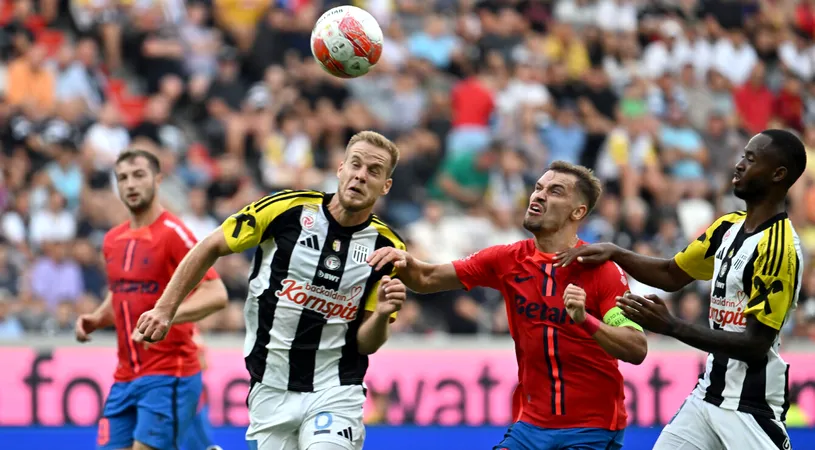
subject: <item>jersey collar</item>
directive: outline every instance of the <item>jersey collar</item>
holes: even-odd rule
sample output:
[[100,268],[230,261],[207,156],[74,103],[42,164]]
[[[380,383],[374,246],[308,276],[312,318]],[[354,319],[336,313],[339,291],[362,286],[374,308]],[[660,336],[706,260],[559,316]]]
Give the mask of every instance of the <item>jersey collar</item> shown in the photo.
[[339,229],[350,233],[354,233],[363,230],[369,226],[373,218],[373,213],[362,223],[358,225],[350,227],[345,227],[338,223],[336,220],[331,214],[328,208],[329,203],[335,194],[331,193],[324,196],[322,204],[322,210],[332,228]]

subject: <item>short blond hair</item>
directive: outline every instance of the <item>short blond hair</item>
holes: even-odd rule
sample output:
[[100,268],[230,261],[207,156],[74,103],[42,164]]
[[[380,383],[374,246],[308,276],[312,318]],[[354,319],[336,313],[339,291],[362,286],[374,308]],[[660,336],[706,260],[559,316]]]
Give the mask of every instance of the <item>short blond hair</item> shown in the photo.
[[389,176],[392,175],[399,161],[400,153],[396,144],[381,134],[370,130],[366,130],[357,133],[351,137],[346,148],[346,152],[355,144],[359,142],[365,142],[375,147],[383,149],[389,153],[391,161]]

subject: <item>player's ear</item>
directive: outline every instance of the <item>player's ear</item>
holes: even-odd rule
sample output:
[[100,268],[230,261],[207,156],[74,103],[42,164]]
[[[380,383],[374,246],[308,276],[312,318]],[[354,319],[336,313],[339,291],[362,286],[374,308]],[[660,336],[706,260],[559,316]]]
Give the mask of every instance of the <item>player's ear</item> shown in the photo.
[[586,205],[579,205],[577,208],[573,209],[571,216],[572,220],[577,221],[584,219],[588,212],[588,209]]
[[339,165],[336,173],[338,178],[340,177],[344,166],[344,161],[345,160],[341,161]]
[[773,175],[773,181],[777,183],[782,181],[787,175],[787,169],[785,166],[781,166],[777,168],[776,168]]
[[384,184],[381,191],[381,195],[383,195],[383,196],[388,194],[392,186],[393,181],[392,178],[388,178]]

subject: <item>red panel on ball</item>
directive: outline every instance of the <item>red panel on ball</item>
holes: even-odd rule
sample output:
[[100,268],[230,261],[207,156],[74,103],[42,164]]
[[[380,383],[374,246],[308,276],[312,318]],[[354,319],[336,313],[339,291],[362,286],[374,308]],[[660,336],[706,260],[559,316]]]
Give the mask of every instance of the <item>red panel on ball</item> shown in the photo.
[[[352,44],[356,55],[362,57],[364,57],[370,61],[370,56],[374,53],[377,46],[372,43],[365,32],[363,27],[360,22],[350,15],[345,15],[339,24],[338,28],[343,34]],[[381,53],[381,48],[379,52]]]
[[332,75],[342,78],[349,78],[342,67],[341,64],[333,59],[325,43],[322,39],[316,38],[313,43],[313,53],[318,60],[320,61],[322,66]]

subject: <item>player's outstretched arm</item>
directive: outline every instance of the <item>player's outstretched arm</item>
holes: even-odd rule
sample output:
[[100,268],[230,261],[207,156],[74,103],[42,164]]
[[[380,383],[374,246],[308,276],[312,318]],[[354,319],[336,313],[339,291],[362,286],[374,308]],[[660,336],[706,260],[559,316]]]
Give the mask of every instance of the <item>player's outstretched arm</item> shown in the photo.
[[147,342],[152,342],[163,339],[175,317],[182,302],[201,281],[205,274],[213,265],[219,257],[234,253],[226,241],[221,226],[193,247],[186,255],[176,269],[164,292],[152,310],[145,312],[140,318],[137,326],[139,331]]
[[679,267],[674,259],[657,258],[638,254],[609,243],[602,243],[582,246],[573,248],[559,254],[555,257],[558,261],[555,266],[567,266],[575,261],[579,263],[592,265],[610,261],[617,263],[624,271],[637,280],[645,284],[670,292],[678,291],[695,279]]
[[228,303],[228,297],[226,288],[221,279],[211,279],[202,281],[195,289],[195,291],[180,305],[174,318],[173,323],[181,323],[196,322],[226,307]]
[[[625,315],[650,331],[673,337],[695,348],[711,353],[719,353],[749,363],[759,361],[764,358],[773,344],[781,326],[780,321],[774,329],[775,324],[765,316],[750,314],[750,307],[746,312],[746,328],[744,332],[736,332],[710,328],[690,323],[673,316],[668,309],[664,301],[655,295],[639,296],[629,293],[617,299]],[[756,303],[757,308],[763,312],[764,303]],[[773,325],[768,325],[762,322],[767,322]]]
[[377,250],[369,256],[368,262],[376,270],[382,270],[386,265],[391,264],[395,267],[398,276],[408,288],[417,293],[429,293],[459,289],[464,287],[452,263],[434,264],[423,262],[415,258],[406,251],[390,247],[385,247]]
[[619,360],[636,365],[641,364],[646,358],[648,346],[646,338],[640,326],[624,317],[622,311],[618,308],[612,308],[606,312],[602,320],[588,314],[586,310],[586,292],[580,287],[570,284],[564,291],[564,304],[569,315],[580,326],[611,356]]

